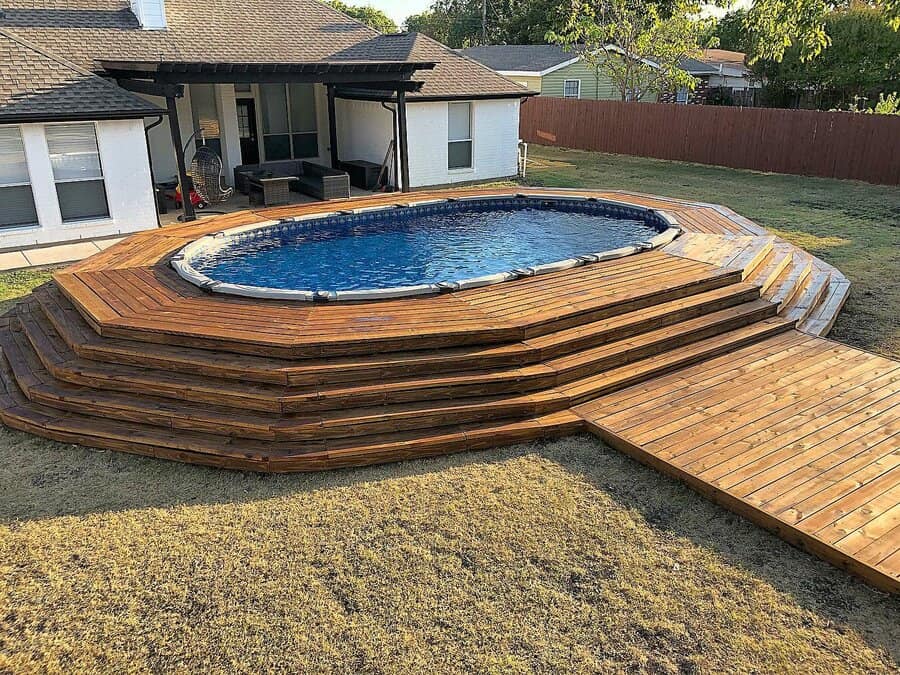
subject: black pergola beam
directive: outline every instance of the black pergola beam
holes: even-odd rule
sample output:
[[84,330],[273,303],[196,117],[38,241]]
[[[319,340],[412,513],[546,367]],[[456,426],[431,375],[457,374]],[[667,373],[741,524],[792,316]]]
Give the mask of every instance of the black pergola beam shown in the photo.
[[132,92],[148,95],[157,96],[168,98],[179,98],[183,96],[184,89],[183,85],[175,84],[168,84],[147,80],[123,79],[119,79],[116,84],[122,88]]

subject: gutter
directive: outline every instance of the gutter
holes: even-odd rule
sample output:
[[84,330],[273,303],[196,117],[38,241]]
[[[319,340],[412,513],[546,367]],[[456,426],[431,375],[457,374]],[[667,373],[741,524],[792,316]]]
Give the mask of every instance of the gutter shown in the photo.
[[148,126],[144,127],[145,140],[146,144],[149,170],[150,170],[150,182],[151,192],[154,202],[154,210],[158,228],[162,228],[159,210],[159,206],[157,193],[154,180],[153,170],[152,155],[150,145],[149,134],[150,130],[160,125],[163,120],[164,115],[158,114],[156,120]]

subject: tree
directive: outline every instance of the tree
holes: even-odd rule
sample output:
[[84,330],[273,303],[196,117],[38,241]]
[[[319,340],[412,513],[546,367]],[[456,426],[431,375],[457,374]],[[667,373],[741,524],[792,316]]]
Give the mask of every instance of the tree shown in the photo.
[[396,33],[399,29],[392,19],[382,12],[382,11],[370,6],[358,6],[348,5],[339,0],[328,0],[329,4],[336,9],[364,24],[382,33]]
[[[483,44],[543,44],[546,31],[559,27],[563,14],[563,6],[556,0],[490,0],[485,8],[481,0],[435,0],[427,11],[406,18],[405,24],[406,30],[422,32],[451,47],[459,48]],[[487,12],[483,20],[482,9]]]
[[684,87],[693,90],[697,80],[679,66],[683,58],[701,56],[700,39],[713,20],[696,18],[700,8],[699,2],[681,0],[664,7],[652,2],[643,3],[638,0],[579,0],[573,4],[562,31],[550,31],[546,38],[578,54],[587,64],[607,75],[615,84],[624,100],[640,100],[650,92],[670,91]]
[[[801,59],[806,61],[820,54],[831,42],[825,21],[832,12],[851,8],[860,4],[857,0],[755,0],[747,13],[745,22],[751,38],[749,51],[752,61],[764,58],[779,62],[790,48],[796,47]],[[872,0],[866,5],[880,10],[880,17],[892,31],[900,31],[900,0]]]
[[858,5],[850,9],[830,13],[825,19],[825,27],[832,44],[815,57],[804,61],[800,47],[794,46],[786,51],[781,61],[758,61],[753,68],[766,78],[765,98],[772,105],[789,106],[800,103],[826,109],[836,107],[845,108],[855,103],[875,102],[880,95],[900,91],[900,34],[892,30],[884,19],[882,11],[874,7]]
[[747,52],[750,48],[750,35],[746,25],[747,9],[737,9],[726,14],[708,27],[700,43],[707,43],[713,39],[717,39],[717,46],[722,49],[743,52]]
[[408,16],[405,21],[404,26],[405,31],[422,33],[440,42],[449,46],[449,20],[446,16],[433,9],[429,9],[421,13]]

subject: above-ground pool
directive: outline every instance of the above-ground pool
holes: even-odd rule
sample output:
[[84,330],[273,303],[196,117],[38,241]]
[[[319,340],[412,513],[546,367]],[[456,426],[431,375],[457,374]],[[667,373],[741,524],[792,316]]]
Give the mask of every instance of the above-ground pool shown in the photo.
[[677,233],[670,218],[654,210],[594,199],[507,195],[500,197],[463,198],[339,212],[242,227],[202,238],[182,250],[174,259],[175,268],[186,278],[213,291],[252,296],[311,300],[372,299],[440,292],[485,285],[627,255],[671,240]]

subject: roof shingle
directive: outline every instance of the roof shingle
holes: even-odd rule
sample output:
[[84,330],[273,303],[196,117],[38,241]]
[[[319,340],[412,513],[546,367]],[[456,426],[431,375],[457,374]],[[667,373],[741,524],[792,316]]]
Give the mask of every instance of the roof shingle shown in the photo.
[[94,74],[83,70],[13,35],[0,30],[0,122],[19,121],[43,121],[73,119],[100,119],[141,117],[165,112],[149,102],[113,85]]
[[468,58],[423,35],[414,33],[383,35],[317,0],[244,0],[240,3],[224,3],[220,0],[166,0],[167,29],[142,31],[126,0],[3,0],[0,27],[36,44],[64,55],[82,68],[101,72],[101,61],[208,63],[297,63],[343,61],[437,61],[435,69],[418,71],[413,78],[424,82],[422,90],[409,98],[452,96],[503,96],[528,95],[527,90]]

